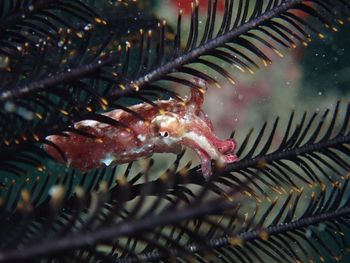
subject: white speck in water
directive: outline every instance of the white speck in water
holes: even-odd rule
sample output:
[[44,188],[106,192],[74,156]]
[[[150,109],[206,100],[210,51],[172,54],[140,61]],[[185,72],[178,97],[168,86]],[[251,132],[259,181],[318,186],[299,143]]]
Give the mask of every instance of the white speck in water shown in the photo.
[[64,45],[64,41],[62,40],[58,42],[57,45],[58,47],[62,47]]
[[87,31],[92,29],[92,25],[91,24],[87,24],[86,26],[85,24],[84,30]]
[[320,90],[318,93],[319,96],[322,96],[323,94],[322,90],[321,92]]

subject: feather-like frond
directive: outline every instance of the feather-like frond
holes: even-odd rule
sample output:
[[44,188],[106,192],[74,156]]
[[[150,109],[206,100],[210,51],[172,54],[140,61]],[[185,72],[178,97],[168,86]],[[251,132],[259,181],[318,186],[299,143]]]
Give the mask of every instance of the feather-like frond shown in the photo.
[[[311,114],[304,113],[298,120],[296,113],[292,113],[281,136],[280,121],[278,117],[270,127],[266,122],[256,135],[252,129],[238,145],[239,160],[223,168],[213,164],[214,174],[208,180],[204,178],[199,166],[191,168],[191,160],[182,165],[184,151],[157,178],[152,172],[154,161],[143,162],[138,170],[132,162],[123,170],[118,167],[105,167],[83,174],[70,168],[65,169],[55,166],[41,147],[47,143],[61,151],[56,145],[45,139],[49,134],[67,136],[66,131],[75,132],[87,137],[92,135],[74,128],[74,123],[81,120],[92,120],[117,126],[127,126],[100,113],[108,110],[119,109],[143,118],[127,106],[137,101],[155,106],[154,100],[164,97],[180,98],[177,92],[178,87],[196,88],[190,78],[196,77],[205,80],[209,86],[222,87],[222,80],[234,84],[236,73],[253,73],[258,67],[269,65],[272,61],[266,49],[282,57],[284,50],[294,48],[300,43],[305,46],[315,37],[325,38],[324,29],[336,32],[350,15],[350,4],[348,0],[255,0],[225,0],[222,20],[217,17],[218,0],[209,0],[205,15],[200,13],[198,1],[193,1],[189,33],[182,32],[182,12],[179,13],[177,26],[174,30],[165,21],[152,17],[135,25],[145,24],[142,28],[129,27],[124,31],[115,32],[114,23],[129,22],[130,18],[102,18],[87,1],[49,0],[0,0],[0,182],[0,262],[36,261],[53,262],[104,262],[175,261],[195,260],[199,262],[297,262],[332,259],[339,260],[349,244],[346,235],[349,224],[349,129],[350,105],[343,110],[339,101],[333,109]],[[136,1],[118,1],[118,4],[128,6]],[[309,19],[301,18],[300,13],[308,14]]]
[[[201,247],[192,242],[185,247],[198,260],[202,262],[209,262],[214,259],[223,262],[304,262],[310,260],[331,260],[340,261],[344,255],[343,247],[347,247],[349,241],[345,234],[348,230],[350,209],[349,202],[349,175],[347,175],[330,186],[323,185],[323,187],[311,193],[306,193],[302,190],[298,192],[292,190],[283,197],[277,197],[266,206],[257,203],[252,213],[246,213],[243,223],[235,222],[234,219],[227,224],[228,228],[223,236],[215,236],[215,231],[209,230],[205,236],[209,247],[213,250],[209,255],[202,251]],[[150,260],[159,260],[162,256],[161,252],[157,250],[126,259],[121,259],[116,262],[131,262],[139,258]],[[236,214],[244,213],[244,199],[242,203],[238,203],[235,210]],[[175,255],[181,255],[181,251],[172,250]]]
[[[210,200],[203,199],[210,190],[206,185],[199,190],[199,195],[195,198],[192,193],[191,201],[182,198],[182,191],[169,191],[175,178],[163,176],[163,181],[158,186],[158,195],[156,199],[149,194],[153,187],[147,183],[140,187],[136,200],[131,192],[133,179],[127,181],[128,171],[116,181],[118,191],[108,191],[111,182],[104,181],[99,184],[99,190],[94,190],[91,194],[85,193],[82,188],[77,188],[71,196],[73,174],[67,182],[61,181],[67,186],[60,185],[52,186],[48,197],[34,208],[34,203],[39,201],[38,195],[34,198],[29,190],[22,190],[17,198],[17,211],[11,214],[6,213],[6,207],[1,219],[4,224],[9,220],[13,222],[10,236],[1,231],[2,240],[1,245],[2,252],[0,261],[21,260],[39,256],[47,256],[62,251],[81,248],[96,242],[103,242],[107,244],[111,241],[120,238],[120,243],[113,248],[128,254],[134,254],[138,251],[146,251],[154,246],[161,249],[165,256],[172,252],[164,246],[166,242],[180,248],[181,244],[176,245],[176,238],[185,239],[186,235],[199,245],[205,247],[207,246],[205,239],[199,235],[196,235],[191,227],[178,223],[194,219],[202,218],[200,224],[223,230],[216,222],[211,220],[211,216],[227,211],[225,217],[229,218],[231,211],[235,211],[236,204],[229,199],[221,197],[214,197]],[[70,242],[75,239],[79,243],[78,239],[86,241],[90,238],[90,244],[77,244],[75,248]],[[17,249],[10,251],[20,244],[26,244],[27,250],[17,254]],[[45,241],[48,248],[44,249],[34,246],[40,240]],[[97,236],[92,238],[91,234],[100,231],[108,233],[107,237]],[[66,243],[70,247],[62,247],[56,251],[56,242]],[[130,247],[129,241],[140,243],[140,248]],[[111,227],[118,226],[112,231],[101,228],[102,225]],[[166,231],[168,225],[174,227],[170,236]],[[34,187],[33,193],[43,193],[40,188]],[[158,236],[160,241],[156,241],[151,236]],[[155,232],[151,231],[155,226],[160,228]],[[90,237],[86,239],[82,236],[83,232]],[[231,195],[235,195],[235,190],[231,188]],[[188,253],[185,248],[183,248],[183,253]],[[92,253],[100,253],[97,251],[91,250]],[[147,177],[147,169],[143,175]],[[179,211],[174,215],[174,209]],[[48,181],[43,184],[48,186]],[[68,238],[68,243],[63,239]],[[145,234],[140,234],[145,230]],[[64,204],[65,208],[60,206]],[[14,190],[10,189],[9,193]]]

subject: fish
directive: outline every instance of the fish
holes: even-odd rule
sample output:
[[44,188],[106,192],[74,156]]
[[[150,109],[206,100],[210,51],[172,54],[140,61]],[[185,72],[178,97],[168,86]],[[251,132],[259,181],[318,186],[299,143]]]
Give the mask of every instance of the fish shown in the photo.
[[[45,151],[56,161],[84,172],[97,168],[132,162],[139,159],[151,157],[155,153],[180,153],[183,146],[190,148],[198,155],[201,162],[201,170],[204,177],[209,178],[212,174],[212,159],[220,166],[235,162],[238,158],[235,154],[236,143],[234,139],[219,139],[215,134],[213,126],[207,114],[203,112],[202,107],[207,86],[206,82],[200,79],[191,80],[197,85],[191,88],[191,96],[185,99],[171,98],[167,100],[160,100],[154,101],[156,106],[145,102],[128,107],[130,111],[117,109],[101,114],[125,125],[118,126],[95,120],[84,120],[74,123],[74,130],[82,131],[79,133],[68,131],[63,134],[46,136],[46,141],[51,142],[44,145]],[[82,133],[93,135],[87,137]]]

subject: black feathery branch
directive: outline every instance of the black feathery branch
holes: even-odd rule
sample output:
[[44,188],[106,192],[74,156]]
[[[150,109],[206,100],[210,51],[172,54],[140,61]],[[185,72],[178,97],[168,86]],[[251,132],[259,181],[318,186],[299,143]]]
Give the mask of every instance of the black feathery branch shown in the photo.
[[207,204],[203,207],[199,205],[183,209],[174,214],[174,206],[164,209],[164,213],[153,216],[152,215],[148,218],[142,218],[130,224],[130,222],[125,222],[111,227],[107,227],[99,229],[93,233],[88,232],[84,234],[80,233],[70,236],[66,236],[58,240],[56,238],[52,240],[43,240],[43,242],[26,248],[26,251],[22,250],[19,254],[17,249],[14,251],[8,251],[5,256],[0,254],[0,262],[3,262],[11,260],[26,260],[29,258],[54,254],[70,249],[89,247],[94,244],[106,241],[112,238],[116,238],[124,236],[132,236],[140,233],[140,231],[146,231],[155,227],[160,227],[166,224],[172,224],[188,218],[198,218],[222,212],[223,211],[234,208],[236,204],[232,202],[223,202],[215,199],[212,204],[216,204],[214,205]]
[[[0,69],[0,171],[18,177],[0,188],[0,261],[37,260],[57,261],[126,262],[191,258],[205,263],[214,258],[223,262],[264,262],[267,258],[275,261],[300,262],[316,254],[338,258],[333,248],[344,249],[347,245],[346,238],[338,238],[336,233],[344,233],[349,224],[348,174],[350,105],[342,117],[339,102],[328,121],[329,109],[322,114],[304,115],[296,125],[294,112],[290,117],[282,138],[276,142],[279,122],[278,117],[269,132],[266,122],[253,139],[253,131],[249,132],[237,152],[240,160],[216,171],[209,180],[205,180],[199,167],[191,168],[191,162],[180,168],[183,152],[159,178],[151,177],[152,160],[138,174],[132,175],[130,163],[123,174],[117,176],[117,168],[102,168],[82,175],[73,169],[67,171],[48,169],[44,164],[48,158],[41,145],[50,143],[45,136],[56,134],[63,135],[67,131],[93,137],[72,127],[76,121],[89,119],[117,126],[126,125],[99,113],[117,108],[138,116],[141,121],[143,117],[129,109],[126,100],[131,99],[154,105],[153,99],[164,97],[179,97],[174,86],[196,87],[189,79],[195,77],[205,80],[209,85],[221,86],[218,76],[234,84],[234,73],[226,69],[224,64],[235,66],[241,72],[253,72],[262,63],[267,66],[272,61],[264,52],[265,47],[282,57],[281,48],[295,48],[298,42],[306,45],[314,34],[324,39],[321,26],[337,31],[336,25],[342,25],[350,13],[350,3],[346,0],[331,1],[305,0],[234,1],[226,0],[222,20],[217,22],[217,0],[209,1],[204,24],[204,33],[200,35],[199,24],[200,16],[198,0],[193,2],[189,34],[185,40],[181,28],[181,12],[175,30],[164,21],[155,19],[158,23],[128,35],[117,35],[109,24],[114,19],[103,18],[85,1],[54,0],[50,1],[0,0],[0,58],[5,62]],[[315,226],[321,223],[326,226],[325,235],[317,233]],[[211,73],[197,69],[195,63],[210,69]],[[310,15],[310,19],[301,18],[296,10]],[[306,203],[304,197],[308,198],[310,187],[313,192]],[[328,236],[334,243],[324,242]],[[139,5],[132,1],[124,5]],[[270,201],[277,193],[280,198]]]
[[[210,239],[207,242],[212,249],[218,249],[228,247],[235,249],[243,248],[249,250],[249,244],[257,241],[267,243],[271,239],[275,237],[284,236],[297,244],[297,241],[291,236],[298,236],[298,232],[317,225],[321,223],[334,224],[338,226],[344,224],[344,227],[348,225],[347,221],[350,213],[349,200],[348,196],[346,202],[337,203],[336,200],[330,193],[326,202],[323,198],[323,203],[317,201],[326,195],[325,191],[321,191],[320,196],[313,196],[310,200],[309,205],[302,216],[295,218],[296,211],[303,193],[299,192],[292,207],[291,198],[284,201],[284,207],[290,203],[290,207],[284,218],[280,223],[282,215],[285,211],[282,209],[274,219],[273,223],[265,227],[260,225],[252,229],[242,231],[238,230],[232,235],[227,235]],[[153,251],[136,256],[146,260],[159,260],[163,256],[157,251]],[[337,192],[331,191],[341,197],[347,189],[349,177],[344,182],[344,186],[335,185],[333,189]],[[195,253],[199,252],[203,249],[194,244],[189,244],[184,247],[190,253]],[[289,248],[293,259],[302,260],[302,255],[297,257],[298,252],[292,256],[293,252],[292,244]],[[117,262],[133,262],[134,258],[121,258]],[[173,248],[172,252],[175,256],[180,252]],[[261,218],[269,216],[265,212]],[[275,200],[270,207],[277,205]],[[308,253],[303,251],[307,256]],[[334,200],[333,204],[330,200]],[[271,214],[271,210],[268,212]]]

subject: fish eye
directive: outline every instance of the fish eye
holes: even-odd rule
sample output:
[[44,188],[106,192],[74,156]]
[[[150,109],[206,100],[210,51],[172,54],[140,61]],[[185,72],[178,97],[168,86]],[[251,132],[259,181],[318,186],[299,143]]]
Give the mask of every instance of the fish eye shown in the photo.
[[164,132],[159,132],[159,135],[162,137],[168,137],[168,135],[169,135],[167,131],[162,131]]

